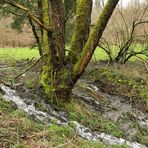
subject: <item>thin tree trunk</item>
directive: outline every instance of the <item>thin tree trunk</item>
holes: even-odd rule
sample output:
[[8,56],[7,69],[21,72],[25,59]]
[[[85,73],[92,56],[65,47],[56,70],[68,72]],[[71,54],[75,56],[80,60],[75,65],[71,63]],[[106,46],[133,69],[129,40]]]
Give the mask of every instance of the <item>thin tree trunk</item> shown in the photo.
[[101,13],[95,27],[93,28],[85,45],[82,51],[80,59],[78,60],[74,67],[75,78],[76,77],[80,77],[83,73],[89,62],[95,50],[102,35],[113,12],[119,0],[108,0],[108,1]]
[[43,55],[42,50],[40,38],[38,35],[35,25],[33,23],[31,18],[29,18],[29,22],[31,26],[34,37],[35,37],[38,48],[40,56],[42,56]]
[[[92,0],[80,0],[78,1],[77,2],[76,13],[75,20],[75,24],[74,31],[72,37],[71,44],[70,42],[70,47],[69,58],[72,64],[75,64],[77,61],[81,52],[82,52],[82,50],[88,38],[89,33],[90,29],[91,18],[92,4]],[[78,54],[73,55],[74,52]]]

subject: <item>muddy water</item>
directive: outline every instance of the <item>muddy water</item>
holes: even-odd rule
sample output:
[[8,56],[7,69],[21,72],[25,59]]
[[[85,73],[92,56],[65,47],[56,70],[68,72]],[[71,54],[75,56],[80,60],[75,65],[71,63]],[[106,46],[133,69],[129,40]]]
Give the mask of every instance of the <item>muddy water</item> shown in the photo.
[[123,98],[119,96],[113,96],[106,94],[102,93],[96,86],[90,83],[89,83],[85,80],[79,80],[76,87],[73,90],[73,94],[77,96],[87,103],[92,107],[90,108],[98,109],[103,108],[103,112],[101,112],[102,116],[112,120],[112,121],[116,122],[122,118],[125,114],[128,114],[138,122],[140,126],[147,128],[148,128],[148,114],[145,113],[145,114],[139,110],[138,110],[135,108],[128,102]]
[[[8,87],[1,84],[0,83],[0,88],[3,93],[3,98],[7,101],[11,101],[17,105],[17,107],[23,110],[28,113],[28,114],[33,115],[38,119],[42,121],[46,121],[47,123],[51,123],[56,120],[57,124],[64,124],[69,125],[70,122],[73,122],[76,126],[75,130],[78,135],[83,138],[89,140],[101,140],[103,143],[108,144],[126,144],[133,148],[146,148],[146,146],[138,143],[136,142],[131,142],[121,138],[114,137],[114,136],[103,133],[96,132],[82,125],[75,121],[69,121],[63,113],[60,113],[54,110],[49,105],[43,104],[50,110],[48,111],[52,113],[50,114],[36,109],[33,103],[31,105],[27,105],[24,100],[20,97],[18,95],[16,91],[11,89]],[[73,89],[73,94],[78,96],[79,97],[88,104],[89,104],[91,108],[96,109],[100,108],[101,106],[102,101],[108,101],[108,99],[110,99],[109,101],[113,108],[117,108],[120,107],[120,111],[116,116],[116,118],[113,118],[114,113],[110,111],[106,110],[103,114],[104,116],[115,119],[116,121],[119,117],[119,113],[120,114],[126,111],[127,112],[132,111],[132,109],[130,106],[126,107],[123,104],[122,109],[120,106],[122,102],[118,100],[120,102],[115,101],[117,98],[109,96],[100,92],[98,88],[94,85],[86,83],[84,80],[82,80],[78,82],[77,87]],[[145,116],[143,115],[144,116],[139,116],[139,124],[142,126],[146,126],[147,125],[147,121],[145,120]],[[81,87],[83,89],[78,89]],[[135,114],[136,118],[138,118]]]
[[3,97],[6,101],[11,101],[15,104],[16,104],[18,108],[23,110],[29,114],[29,115],[33,115],[38,119],[42,121],[44,121],[53,120],[54,118],[50,116],[46,113],[41,111],[36,110],[33,103],[31,105],[27,105],[17,94],[15,90],[13,90],[6,86],[2,85],[0,85],[0,87],[4,94]]

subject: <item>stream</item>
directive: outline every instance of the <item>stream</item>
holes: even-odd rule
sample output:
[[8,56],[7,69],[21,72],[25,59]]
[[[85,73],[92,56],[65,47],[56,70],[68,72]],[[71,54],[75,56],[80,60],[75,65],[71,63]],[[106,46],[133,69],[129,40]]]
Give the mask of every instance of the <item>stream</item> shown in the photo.
[[[132,148],[146,148],[148,147],[144,145],[136,142],[131,142],[125,139],[114,137],[116,136],[105,134],[107,133],[101,133],[97,131],[91,131],[91,129],[86,127],[75,121],[70,121],[66,118],[65,113],[56,111],[48,104],[44,104],[48,109],[50,113],[44,112],[36,109],[34,104],[32,101],[31,105],[26,103],[25,104],[24,98],[22,98],[18,95],[16,91],[2,84],[0,84],[0,89],[2,93],[3,97],[6,101],[12,101],[18,108],[23,110],[29,114],[34,116],[39,120],[46,122],[51,125],[53,121],[57,123],[58,124],[64,124],[69,125],[69,123],[73,123],[76,125],[75,128],[77,135],[87,140],[98,140],[108,145],[113,144],[126,144]],[[78,97],[82,99],[82,101],[83,101],[90,105],[91,108],[95,110],[99,109],[101,106],[101,101],[106,101],[108,99],[114,108],[118,109],[119,108],[120,110],[117,114],[114,110],[112,113],[109,109],[105,108],[105,111],[102,113],[104,117],[107,117],[112,119],[116,121],[120,118],[123,113],[128,112],[132,112],[132,108],[130,105],[128,106],[123,102],[120,100],[122,99],[117,96],[110,96],[99,91],[99,90],[95,85],[87,83],[85,80],[80,80],[77,85],[73,90],[73,94]],[[134,113],[135,119],[136,117],[139,124],[139,126],[148,128],[148,121],[146,115],[139,111],[138,110],[136,115]],[[101,100],[100,102],[99,100],[100,98]]]

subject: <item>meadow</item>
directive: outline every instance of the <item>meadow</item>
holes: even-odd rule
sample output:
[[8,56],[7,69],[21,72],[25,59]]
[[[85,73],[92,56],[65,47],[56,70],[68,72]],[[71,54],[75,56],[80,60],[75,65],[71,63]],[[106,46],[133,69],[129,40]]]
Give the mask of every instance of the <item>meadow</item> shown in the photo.
[[26,59],[30,58],[28,59],[34,58],[32,57],[38,58],[39,56],[38,50],[35,48],[26,48],[28,47],[24,48],[20,48],[20,47],[18,48],[0,48],[0,58],[11,59],[19,60],[22,59]]
[[[39,53],[37,48],[31,48],[27,47],[23,48],[24,47],[20,47],[16,48],[0,48],[0,58],[10,59],[21,60],[19,59],[24,59],[39,58]],[[104,61],[109,59],[108,56],[105,51],[98,47],[97,48],[93,56],[93,60],[97,61],[102,60]],[[145,55],[139,55],[136,57],[133,57],[129,60],[131,61],[135,61],[140,58],[137,58],[139,57],[143,59],[148,59]],[[112,50],[112,54],[113,58],[116,57],[117,53],[118,53],[118,49],[117,49],[113,47]],[[136,51],[140,51],[141,50],[141,46],[137,46]],[[67,48],[68,50],[68,47]]]
[[[98,47],[97,48],[94,53],[93,59],[99,60],[103,60],[104,61],[109,59],[109,58],[106,52],[102,49]],[[142,60],[148,59],[146,56],[147,55],[138,54],[140,55],[134,56],[128,61],[133,61],[133,62],[140,59],[144,59]],[[117,47],[113,46],[109,47],[111,48],[111,54],[113,59],[116,57],[119,51],[119,49]],[[137,45],[132,47],[131,45],[131,49],[128,51],[133,50],[136,52],[139,52],[144,49],[146,48],[142,45]]]

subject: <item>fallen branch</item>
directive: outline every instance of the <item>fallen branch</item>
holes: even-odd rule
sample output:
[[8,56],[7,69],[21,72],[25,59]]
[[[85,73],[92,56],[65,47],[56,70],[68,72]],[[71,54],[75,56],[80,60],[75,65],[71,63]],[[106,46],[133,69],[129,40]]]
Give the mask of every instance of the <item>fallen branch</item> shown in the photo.
[[13,78],[16,79],[28,71],[38,63],[46,54],[44,54],[44,55],[40,57],[37,61],[26,69],[15,77]]
[[20,67],[28,64],[32,62],[34,58],[35,57],[32,58],[26,62],[21,64],[17,64],[7,65],[1,66],[0,68],[8,68],[16,66],[14,67]]

